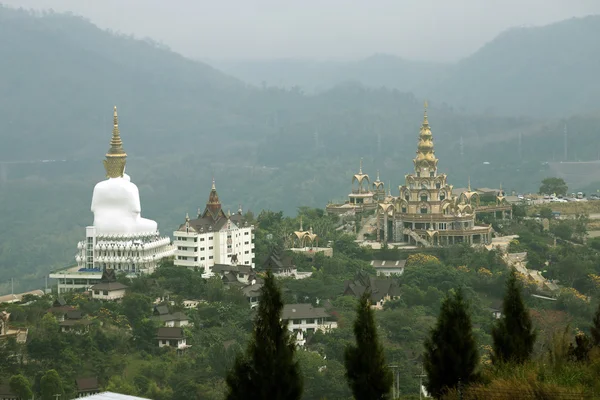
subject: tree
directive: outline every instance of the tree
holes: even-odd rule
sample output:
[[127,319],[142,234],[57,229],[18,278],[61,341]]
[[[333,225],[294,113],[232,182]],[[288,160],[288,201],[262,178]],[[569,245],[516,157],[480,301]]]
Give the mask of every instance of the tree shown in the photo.
[[18,396],[22,400],[30,400],[33,396],[33,392],[31,388],[31,384],[27,378],[21,374],[11,376],[9,383],[9,386],[12,392]]
[[386,365],[383,348],[378,339],[377,329],[370,303],[370,292],[365,292],[361,297],[357,309],[357,315],[354,325],[354,333],[356,340],[356,345],[347,346],[344,356],[347,380],[356,400],[368,400],[385,399],[390,391],[393,380],[391,372]]
[[287,329],[287,323],[281,320],[281,315],[283,304],[281,292],[276,283],[272,272],[268,271],[262,289],[252,337],[249,343],[245,354],[238,355],[233,366],[226,379],[228,387],[227,400],[255,399],[292,400],[301,398],[303,386],[298,362],[295,358],[295,345]]
[[62,382],[60,377],[56,370],[52,369],[52,370],[47,371],[41,379],[41,392],[42,400],[54,400],[56,399],[55,395],[59,394],[62,398],[64,396],[64,392]]
[[546,178],[542,180],[541,185],[539,191],[540,194],[546,194],[567,195],[568,187],[566,183],[562,178],[550,177],[551,178]]
[[597,347],[600,346],[600,303],[594,315],[593,320],[593,324],[590,329],[591,333],[592,345]]
[[502,317],[492,329],[493,349],[492,361],[496,364],[507,362],[511,362],[522,364],[530,358],[536,338],[536,334],[533,329],[531,318],[521,296],[521,289],[517,279],[516,270],[512,269],[510,274],[506,283],[506,289],[503,302],[503,310]]
[[455,388],[461,383],[467,385],[479,380],[479,375],[476,371],[479,361],[476,342],[473,335],[471,321],[468,311],[468,307],[464,298],[462,289],[459,288],[456,292],[449,294],[443,302],[437,322],[425,342],[424,367],[427,374],[426,388],[435,398],[439,398],[449,389]]
[[540,218],[551,219],[553,219],[553,213],[551,208],[549,207],[542,207],[539,212]]
[[138,293],[128,293],[123,299],[122,304],[123,314],[127,317],[129,321],[132,326],[136,324],[140,321],[151,316],[152,304],[152,299],[145,295]]

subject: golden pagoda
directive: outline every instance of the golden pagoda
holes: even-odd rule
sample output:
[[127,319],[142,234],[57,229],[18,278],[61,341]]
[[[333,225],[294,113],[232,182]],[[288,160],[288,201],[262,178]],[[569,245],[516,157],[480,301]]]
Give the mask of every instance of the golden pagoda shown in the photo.
[[117,107],[114,105],[113,124],[112,137],[110,143],[110,147],[106,155],[104,163],[107,178],[116,178],[123,177],[125,169],[127,155],[124,151],[118,124],[118,120]]

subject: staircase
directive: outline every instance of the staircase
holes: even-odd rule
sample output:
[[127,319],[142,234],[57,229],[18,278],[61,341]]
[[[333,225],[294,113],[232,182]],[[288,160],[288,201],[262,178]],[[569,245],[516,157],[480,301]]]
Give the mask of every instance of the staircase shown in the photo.
[[408,235],[413,238],[416,242],[421,244],[425,247],[432,247],[431,243],[426,240],[422,238],[412,230],[407,228],[403,229],[403,234]]

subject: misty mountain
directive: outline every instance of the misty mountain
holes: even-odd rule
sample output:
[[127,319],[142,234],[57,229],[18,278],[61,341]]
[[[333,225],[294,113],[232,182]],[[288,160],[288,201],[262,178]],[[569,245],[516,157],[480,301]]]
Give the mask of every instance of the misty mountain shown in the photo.
[[597,78],[600,67],[600,48],[597,44],[597,39],[600,35],[600,15],[581,18],[576,18],[541,27],[529,28],[514,28],[500,35],[469,57],[459,62],[447,78],[442,78],[428,87],[428,94],[435,98],[445,100],[456,106],[463,106],[470,111],[485,111],[491,113],[518,115],[566,116],[584,111],[598,110],[596,99],[600,96],[600,82]]
[[438,64],[412,61],[389,55],[376,55],[362,60],[350,62],[314,62],[291,60],[220,62],[212,63],[217,67],[245,81],[257,84],[264,82],[268,85],[287,87],[297,86],[309,92],[326,90],[344,81],[355,81],[371,87],[391,87],[435,100],[447,103],[464,112],[506,115],[567,116],[581,112],[598,110],[595,100],[600,96],[600,81],[597,76],[600,65],[600,48],[596,42],[600,34],[600,15],[581,18],[575,18],[541,27],[515,28],[504,32],[470,56],[453,65]]
[[364,59],[350,62],[334,61],[312,61],[291,59],[240,61],[206,61],[210,64],[229,74],[252,84],[290,88],[296,86],[309,93],[325,91],[341,83],[354,81],[372,87],[391,87],[400,89],[404,91],[420,91],[429,78],[445,76],[450,68],[448,65],[435,63],[411,61],[396,56],[385,54],[377,54]]
[[[134,154],[139,150],[135,146],[145,140],[152,140],[156,151],[174,150],[172,144],[177,142],[177,138],[194,135],[208,135],[216,130],[236,136],[244,136],[243,125],[238,123],[238,131],[229,131],[230,119],[239,119],[240,109],[236,109],[238,102],[247,97],[245,85],[205,64],[191,61],[148,40],[144,41],[105,32],[83,19],[69,15],[50,13],[38,14],[0,7],[0,114],[5,122],[2,137],[12,145],[0,147],[0,159],[14,160],[48,158],[82,157],[90,154],[104,142],[104,134],[110,127],[110,105],[117,103],[122,113],[129,132],[138,132],[140,141],[128,140]],[[170,124],[157,124],[157,116],[161,117]],[[243,116],[246,121],[252,118],[252,113]]]

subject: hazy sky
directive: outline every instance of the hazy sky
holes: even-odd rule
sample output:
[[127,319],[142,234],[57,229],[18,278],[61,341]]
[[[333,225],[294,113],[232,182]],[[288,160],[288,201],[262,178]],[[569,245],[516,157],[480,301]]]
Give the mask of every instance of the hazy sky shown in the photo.
[[306,58],[329,59],[359,58],[376,53],[389,53],[412,59],[452,61],[468,55],[502,31],[512,26],[539,25],[573,17],[600,13],[600,0],[294,0],[0,0],[3,4],[37,9],[52,8],[56,11],[70,11],[88,18],[99,26],[142,37],[150,37],[187,56],[206,59]]

